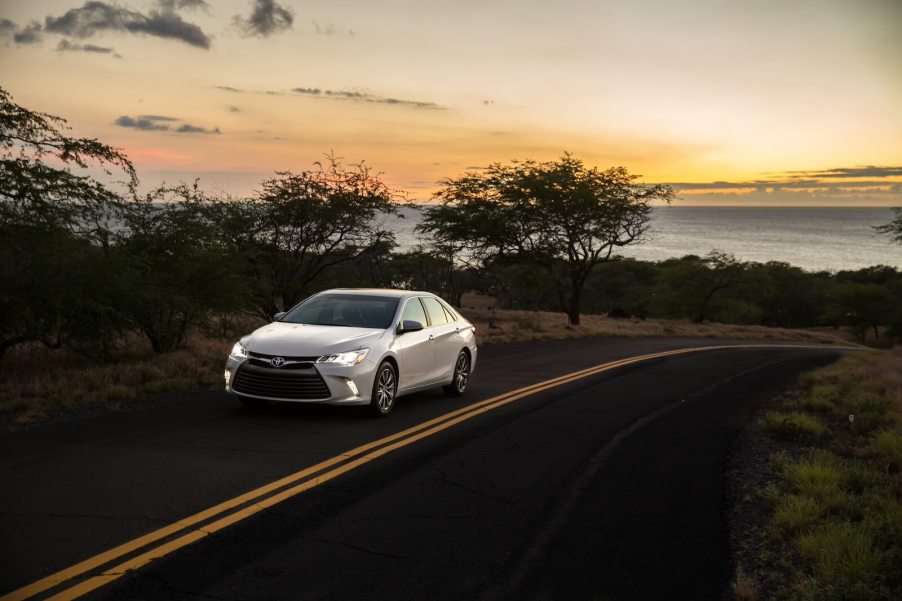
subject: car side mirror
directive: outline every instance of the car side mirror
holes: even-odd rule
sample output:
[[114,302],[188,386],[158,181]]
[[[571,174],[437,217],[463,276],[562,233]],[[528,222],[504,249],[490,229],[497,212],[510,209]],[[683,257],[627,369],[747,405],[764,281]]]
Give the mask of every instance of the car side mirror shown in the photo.
[[401,334],[410,332],[414,332],[423,330],[425,328],[421,322],[413,320],[404,320],[400,325],[398,329],[398,333]]
[[279,312],[273,315],[273,321],[280,321],[283,316],[288,312]]

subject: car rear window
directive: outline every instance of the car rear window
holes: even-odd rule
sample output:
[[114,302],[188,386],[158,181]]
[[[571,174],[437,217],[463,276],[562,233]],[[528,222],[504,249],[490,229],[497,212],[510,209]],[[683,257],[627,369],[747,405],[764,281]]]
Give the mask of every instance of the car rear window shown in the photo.
[[420,300],[422,300],[430,319],[431,325],[440,325],[448,323],[447,315],[441,304],[436,299],[429,297],[425,297]]
[[313,325],[320,325],[385,329],[390,327],[400,299],[394,297],[342,294],[325,294],[311,297],[288,312],[280,321]]

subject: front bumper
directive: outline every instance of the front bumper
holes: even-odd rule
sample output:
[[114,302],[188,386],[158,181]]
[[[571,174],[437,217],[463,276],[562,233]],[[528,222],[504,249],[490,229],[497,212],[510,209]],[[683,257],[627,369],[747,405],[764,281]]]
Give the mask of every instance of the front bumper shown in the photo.
[[339,405],[369,405],[377,365],[368,360],[356,366],[344,366],[311,363],[291,369],[260,366],[259,362],[252,363],[246,359],[228,357],[225,367],[225,391],[248,397],[276,401],[306,403],[321,403]]

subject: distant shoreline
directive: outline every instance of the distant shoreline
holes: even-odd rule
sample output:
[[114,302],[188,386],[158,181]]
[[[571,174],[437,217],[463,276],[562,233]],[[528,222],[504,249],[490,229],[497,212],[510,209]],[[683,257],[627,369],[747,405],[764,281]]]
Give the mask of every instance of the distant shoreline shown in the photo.
[[[744,261],[763,263],[774,261],[784,262],[809,271],[829,271],[854,270],[880,265],[885,265],[902,269],[902,247],[874,231],[872,227],[892,220],[892,209],[879,207],[753,207],[671,206],[654,208],[649,240],[644,243],[618,250],[622,256],[645,261],[661,261],[692,254],[702,256],[715,249],[729,253]],[[378,218],[385,228],[395,233],[400,252],[428,242],[414,231],[423,206],[401,208],[404,218],[388,217]]]

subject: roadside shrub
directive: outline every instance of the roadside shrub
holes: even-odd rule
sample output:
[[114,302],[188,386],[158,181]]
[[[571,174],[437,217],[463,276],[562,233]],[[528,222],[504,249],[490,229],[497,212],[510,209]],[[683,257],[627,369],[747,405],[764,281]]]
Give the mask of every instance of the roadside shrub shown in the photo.
[[823,451],[816,451],[785,468],[784,477],[794,492],[819,501],[828,509],[837,509],[848,503],[848,495],[845,488],[845,471],[840,460],[830,453]]
[[814,413],[829,414],[835,409],[834,401],[839,393],[835,387],[828,385],[815,385],[807,393],[800,398],[798,404],[800,408]]
[[831,522],[818,527],[797,538],[797,546],[801,555],[811,563],[814,578],[826,585],[837,585],[854,589],[856,585],[872,585],[878,583],[887,555],[875,545],[872,533],[865,529],[855,527],[848,523],[837,523]]
[[779,412],[771,411],[766,413],[762,419],[762,425],[764,429],[777,438],[785,440],[804,442],[810,442],[819,439],[826,433],[827,429],[818,419],[801,412]]
[[882,463],[890,473],[898,473],[902,467],[902,429],[897,428],[892,430],[882,430],[875,435],[870,450],[880,459]]
[[777,503],[773,519],[773,524],[779,531],[795,533],[806,529],[816,522],[825,511],[824,505],[816,499],[803,495],[785,495]]
[[890,424],[893,418],[888,414],[890,400],[873,394],[859,393],[858,395],[850,398],[846,403],[848,414],[854,415],[853,427],[856,432],[863,433],[868,433],[880,427]]

